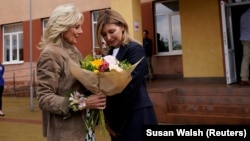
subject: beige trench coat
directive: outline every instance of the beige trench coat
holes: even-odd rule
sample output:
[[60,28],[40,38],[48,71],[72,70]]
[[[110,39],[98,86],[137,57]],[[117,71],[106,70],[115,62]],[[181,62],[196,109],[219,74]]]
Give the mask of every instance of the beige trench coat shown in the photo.
[[83,112],[79,113],[75,113],[71,115],[69,119],[63,119],[67,113],[65,113],[65,105],[63,108],[63,102],[67,96],[70,91],[74,90],[78,90],[82,93],[83,88],[79,82],[71,75],[69,68],[69,64],[72,63],[79,65],[79,59],[83,57],[77,48],[68,44],[64,43],[63,47],[48,47],[44,49],[41,53],[37,63],[37,80],[38,84],[37,87],[37,98],[39,106],[42,111],[43,130],[43,134],[47,139],[49,141],[84,141],[86,132],[85,129],[85,124],[82,116]]

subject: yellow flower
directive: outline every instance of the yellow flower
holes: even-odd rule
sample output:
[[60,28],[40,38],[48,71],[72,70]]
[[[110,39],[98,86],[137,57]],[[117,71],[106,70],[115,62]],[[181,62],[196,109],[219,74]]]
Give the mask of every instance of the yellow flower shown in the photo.
[[93,67],[97,69],[99,69],[99,67],[103,64],[103,60],[101,59],[96,59],[90,62]]
[[95,69],[93,72],[96,73],[100,72],[99,71]]

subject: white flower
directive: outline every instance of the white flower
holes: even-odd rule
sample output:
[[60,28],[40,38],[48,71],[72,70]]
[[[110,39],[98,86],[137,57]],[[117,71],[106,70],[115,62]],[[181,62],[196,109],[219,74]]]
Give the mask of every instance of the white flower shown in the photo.
[[111,65],[118,65],[119,63],[120,62],[116,59],[117,58],[111,55],[108,55],[103,57],[104,61],[108,62],[110,66]]
[[76,91],[74,91],[74,92],[70,94],[69,100],[70,104],[69,102],[69,107],[74,111],[80,111],[84,109],[86,107],[84,95],[83,95]]
[[120,67],[119,68],[119,64],[120,62],[116,59],[117,58],[111,55],[106,55],[108,56],[103,57],[104,61],[108,62],[109,64],[109,70],[112,71],[114,70],[119,72],[124,70]]
[[110,65],[109,66],[110,71],[114,70],[119,72],[124,70],[117,65],[112,65],[114,64]]

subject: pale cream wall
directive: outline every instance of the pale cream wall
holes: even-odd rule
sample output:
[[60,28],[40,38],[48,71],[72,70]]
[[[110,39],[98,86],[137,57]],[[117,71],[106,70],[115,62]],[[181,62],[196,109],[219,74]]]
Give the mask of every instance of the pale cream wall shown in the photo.
[[[141,10],[141,5],[140,0],[111,0],[111,8],[117,11],[123,16],[127,23],[129,27],[129,32],[132,37],[141,42],[142,42],[142,27]],[[134,24],[135,22],[138,23],[139,27],[138,30],[134,28]]]
[[180,8],[182,40],[183,50],[182,49],[183,55],[183,69],[184,77],[224,77],[224,69],[222,39],[221,25],[220,16],[219,5],[218,0],[211,0],[207,1],[203,0],[180,0]]
[[[74,3],[83,11],[87,11],[106,8],[111,6],[110,5],[110,0],[60,0],[32,0],[32,19],[36,19],[40,18],[49,17],[52,11],[56,6],[60,4],[69,3],[73,2]],[[1,0],[0,3],[0,24],[14,23],[15,22],[26,21],[30,19],[30,0]]]

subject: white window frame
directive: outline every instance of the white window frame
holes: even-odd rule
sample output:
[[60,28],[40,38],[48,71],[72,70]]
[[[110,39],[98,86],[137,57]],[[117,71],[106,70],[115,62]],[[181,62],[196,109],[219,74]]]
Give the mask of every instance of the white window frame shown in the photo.
[[42,26],[43,32],[45,30],[46,26],[46,25],[48,22],[49,18],[44,18],[46,19],[42,19]]
[[97,51],[99,47],[97,46],[96,35],[95,36],[96,32],[96,27],[97,23],[98,13],[100,11],[93,11],[91,12],[92,24],[92,46],[93,44],[92,49],[92,55],[95,56],[96,54],[96,49]]
[[[168,41],[165,41],[164,44],[168,43],[168,45],[167,45],[169,50],[167,51],[162,52],[158,52],[158,49],[157,44],[160,44],[158,43],[157,42],[157,32],[162,30],[158,29],[160,30],[157,30],[157,23],[155,24],[155,28],[156,34],[155,32],[156,44],[156,48],[157,56],[163,56],[178,55],[182,55],[182,49],[180,50],[174,50],[173,47],[173,41],[171,37],[173,36],[173,34],[172,19],[175,16],[179,16],[180,19],[180,16],[179,11],[167,12],[169,13],[165,12],[158,12],[157,14],[156,9],[156,4],[163,3],[163,2],[165,3],[169,1],[161,1],[160,2],[156,2],[154,3],[155,15],[155,19],[157,19],[157,16],[165,16],[167,21],[166,22],[168,23],[164,24],[164,25],[168,26],[166,28],[168,29],[167,33],[168,37],[163,36],[163,38]],[[179,25],[179,31],[181,32],[180,26],[180,22]],[[182,40],[181,42],[181,47],[182,45]],[[174,2],[172,1],[170,1],[170,2]],[[154,21],[157,22],[157,20]],[[181,36],[181,33],[180,34]]]
[[[97,11],[93,11],[91,12],[92,22],[92,45],[93,45],[92,50],[92,54],[93,56],[97,56],[100,55],[96,53],[99,49],[99,47],[97,43],[96,36],[96,29],[97,21],[100,10],[95,10]],[[104,41],[105,42],[103,39],[103,45],[105,44]],[[105,48],[105,46],[102,47]]]
[[[19,64],[24,62],[24,60],[19,60],[21,59],[20,57],[20,50],[22,47],[23,51],[22,53],[24,53],[23,43],[23,27],[22,23],[16,23],[18,24],[13,24],[3,25],[3,56],[2,61],[3,59],[3,64]],[[16,31],[10,32],[7,33],[5,29],[8,26],[12,26],[14,29],[16,26],[20,26],[20,29]],[[7,44],[6,40],[6,35],[9,39]],[[4,51],[8,49],[9,51],[10,52],[6,52],[6,51]],[[14,56],[15,52],[17,54]],[[16,44],[16,47],[13,46]],[[24,56],[24,54],[21,55]],[[23,56],[22,58],[24,58]]]

